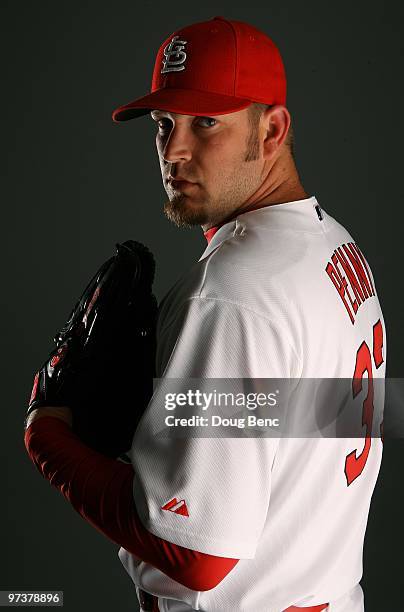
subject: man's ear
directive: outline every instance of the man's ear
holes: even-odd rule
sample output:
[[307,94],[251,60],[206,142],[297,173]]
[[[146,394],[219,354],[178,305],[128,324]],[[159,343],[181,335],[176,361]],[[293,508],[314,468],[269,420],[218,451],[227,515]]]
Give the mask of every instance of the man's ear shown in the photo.
[[264,111],[261,120],[261,125],[263,132],[263,155],[265,159],[271,159],[281,146],[286,139],[291,121],[291,117],[287,108],[283,105],[275,105]]

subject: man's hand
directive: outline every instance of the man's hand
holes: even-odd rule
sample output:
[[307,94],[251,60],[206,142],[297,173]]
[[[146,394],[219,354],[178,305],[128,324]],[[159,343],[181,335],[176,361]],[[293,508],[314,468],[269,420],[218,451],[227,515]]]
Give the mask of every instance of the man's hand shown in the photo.
[[26,423],[26,429],[36,420],[42,417],[46,416],[50,416],[58,418],[62,420],[72,427],[72,413],[69,407],[45,407],[34,409],[28,416]]
[[36,412],[35,419],[46,415],[60,417],[67,422],[75,434],[89,447],[107,456],[115,458],[130,448],[136,427],[153,393],[153,379],[155,371],[155,330],[157,315],[157,301],[152,292],[155,265],[152,253],[141,243],[131,240],[117,245],[116,254],[104,262],[90,281],[74,307],[66,323],[54,338],[55,345],[47,359],[36,373],[26,419],[27,424],[32,423],[31,413]]

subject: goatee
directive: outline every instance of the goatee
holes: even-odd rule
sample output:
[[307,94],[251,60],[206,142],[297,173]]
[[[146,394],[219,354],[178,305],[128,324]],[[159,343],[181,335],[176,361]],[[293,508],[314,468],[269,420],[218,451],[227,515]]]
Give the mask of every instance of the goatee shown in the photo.
[[197,225],[202,225],[206,223],[208,219],[205,211],[194,209],[190,206],[187,205],[187,197],[181,194],[180,194],[165,202],[164,207],[164,212],[167,218],[179,227],[186,227],[190,228]]

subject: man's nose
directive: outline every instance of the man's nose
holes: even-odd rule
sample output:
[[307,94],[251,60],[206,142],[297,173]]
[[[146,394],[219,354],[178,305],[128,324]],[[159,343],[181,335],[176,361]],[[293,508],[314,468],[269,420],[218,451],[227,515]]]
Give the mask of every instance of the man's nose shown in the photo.
[[184,126],[174,126],[171,131],[163,150],[163,157],[166,162],[175,163],[182,161],[189,161],[192,156],[192,137],[189,132],[189,130]]

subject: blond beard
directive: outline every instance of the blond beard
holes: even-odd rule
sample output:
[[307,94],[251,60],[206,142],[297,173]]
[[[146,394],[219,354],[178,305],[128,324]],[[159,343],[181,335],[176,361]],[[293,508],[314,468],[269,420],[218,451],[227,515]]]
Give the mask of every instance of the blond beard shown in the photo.
[[164,203],[164,211],[167,218],[179,227],[192,227],[198,225],[202,226],[207,225],[214,226],[225,221],[227,218],[232,216],[243,204],[246,200],[249,194],[256,187],[249,177],[244,177],[244,180],[240,180],[239,173],[235,173],[234,177],[230,177],[227,183],[223,188],[219,198],[215,200],[208,195],[202,200],[200,205],[194,204],[189,204],[185,195],[181,194],[177,194]]
[[[208,195],[204,202],[206,208],[190,207],[187,206],[187,197],[182,194],[176,194],[164,203],[164,212],[167,218],[179,227],[186,227],[190,228],[197,225],[203,226],[209,223],[215,225],[222,222],[241,206],[245,200],[249,190],[253,185],[253,181],[245,176],[244,181],[240,181],[240,175],[238,171],[230,179],[227,183],[228,188],[221,196],[220,200],[216,201],[214,207]],[[246,150],[243,156],[243,162],[248,162],[258,160],[259,148],[256,128],[251,128],[246,145]]]
[[164,212],[167,218],[177,226],[180,227],[186,227],[190,228],[197,225],[205,225],[209,220],[209,216],[208,211],[199,209],[194,210],[186,205],[187,197],[181,194],[178,194],[165,202],[164,207]]

